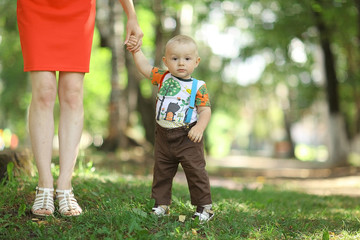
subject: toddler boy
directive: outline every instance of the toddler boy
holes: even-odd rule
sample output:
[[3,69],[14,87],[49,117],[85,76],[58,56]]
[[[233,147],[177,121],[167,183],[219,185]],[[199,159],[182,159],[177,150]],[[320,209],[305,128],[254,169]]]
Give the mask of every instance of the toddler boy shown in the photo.
[[[192,73],[198,65],[200,61],[198,54],[197,45],[193,39],[184,35],[178,35],[167,42],[163,61],[168,70],[161,70],[150,65],[148,61],[141,50],[132,53],[138,70],[147,78],[151,80],[152,84],[158,86],[156,109],[155,150],[155,160],[152,189],[152,196],[155,200],[155,205],[152,212],[160,217],[169,213],[169,206],[171,202],[172,186],[172,182],[178,168],[178,164],[181,163],[187,179],[191,199],[191,203],[197,207],[196,211],[192,218],[199,218],[200,222],[209,221],[214,215],[212,208],[212,204],[208,174],[205,169],[206,161],[205,163],[203,144],[203,133],[207,126],[211,116],[211,111],[209,98],[207,89],[204,81],[198,80],[195,88],[196,92],[195,105],[194,109],[190,107],[190,100],[194,79]],[[128,49],[137,41],[133,35],[128,42]]]

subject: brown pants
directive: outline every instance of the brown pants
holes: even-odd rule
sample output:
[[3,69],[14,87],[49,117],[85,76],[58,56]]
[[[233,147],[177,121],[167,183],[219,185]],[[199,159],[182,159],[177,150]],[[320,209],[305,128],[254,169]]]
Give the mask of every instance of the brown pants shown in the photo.
[[189,128],[182,127],[173,129],[167,129],[156,124],[155,135],[155,160],[152,189],[152,196],[155,200],[155,204],[160,205],[170,205],[171,201],[172,187],[172,182],[178,168],[180,162],[185,172],[192,204],[198,206],[204,205],[212,203],[211,197],[209,180],[208,175],[205,169],[206,164],[204,156],[203,141],[199,143],[195,143],[190,140],[187,135],[191,127],[196,124],[191,124]]

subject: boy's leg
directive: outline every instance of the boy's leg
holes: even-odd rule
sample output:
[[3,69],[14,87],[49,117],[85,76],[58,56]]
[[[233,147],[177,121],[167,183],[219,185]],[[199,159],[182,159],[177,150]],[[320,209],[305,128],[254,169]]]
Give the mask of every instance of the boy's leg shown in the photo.
[[152,196],[155,200],[155,205],[170,205],[171,201],[172,187],[172,182],[178,168],[178,161],[174,160],[171,156],[171,149],[168,144],[166,134],[162,134],[164,130],[160,127],[156,125],[155,138],[155,160],[153,176],[152,192]]
[[200,206],[207,205],[212,203],[211,196],[209,179],[206,169],[205,171],[206,162],[204,156],[203,144],[203,140],[199,143],[195,143],[190,140],[186,135],[183,141],[183,149],[178,152],[178,156],[181,160],[180,161],[184,170],[187,180],[190,193],[191,201],[192,205]]
[[205,222],[210,220],[214,217],[214,213],[212,209],[212,202],[211,198],[210,185],[208,175],[205,169],[206,164],[204,156],[203,145],[203,140],[199,143],[195,143],[191,141],[186,140],[184,139],[185,146],[188,145],[188,147],[184,148],[183,154],[181,159],[181,163],[187,178],[191,199],[191,203],[197,206],[196,211],[192,218],[194,219],[198,218],[200,222]]

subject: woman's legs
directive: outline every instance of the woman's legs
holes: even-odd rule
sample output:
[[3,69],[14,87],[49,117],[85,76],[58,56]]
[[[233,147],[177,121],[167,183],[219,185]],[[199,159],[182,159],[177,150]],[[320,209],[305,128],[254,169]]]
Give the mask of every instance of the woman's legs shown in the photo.
[[[32,84],[32,99],[29,112],[29,129],[33,153],[35,157],[39,176],[39,181],[38,186],[44,188],[53,188],[53,177],[51,173],[51,166],[52,148],[54,129],[54,122],[53,111],[57,93],[57,84],[55,72],[31,72],[30,77]],[[59,96],[60,106],[59,139],[60,173],[57,183],[57,188],[61,190],[67,190],[71,189],[71,180],[77,156],[83,125],[83,83],[84,73],[59,72],[59,88],[58,92]],[[45,209],[40,209],[35,212],[40,213],[50,214],[51,212]],[[79,214],[77,210],[71,210],[68,215]]]
[[[60,174],[57,183],[57,189],[62,190],[68,190],[72,188],[71,181],[73,172],[78,152],[83,126],[83,119],[84,115],[83,104],[83,85],[84,73],[59,72],[59,82],[58,91],[60,106],[59,137],[59,142]],[[76,215],[81,213],[75,210],[71,210],[68,215]]]
[[[53,110],[56,98],[57,90],[57,85],[55,72],[31,72],[30,77],[32,85],[32,98],[29,111],[29,129],[33,152],[36,162],[39,178],[38,186],[44,188],[53,188],[53,177],[51,173],[51,162],[54,126]],[[35,211],[36,213],[45,214],[51,214],[50,210],[40,209]]]

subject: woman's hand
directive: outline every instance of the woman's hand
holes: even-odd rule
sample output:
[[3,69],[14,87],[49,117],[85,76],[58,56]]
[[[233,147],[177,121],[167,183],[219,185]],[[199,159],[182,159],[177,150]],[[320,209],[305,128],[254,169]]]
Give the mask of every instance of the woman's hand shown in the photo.
[[127,24],[126,30],[127,32],[126,38],[124,44],[128,45],[127,46],[127,49],[131,52],[136,52],[141,48],[142,44],[143,33],[138,23],[136,18],[134,19],[128,19]]
[[135,51],[131,50],[134,49],[136,49],[136,47],[138,43],[138,41],[136,37],[134,36],[136,35],[131,35],[129,38],[129,39],[126,44],[127,46],[127,50],[133,53],[134,53],[140,50],[141,49],[139,49]]

